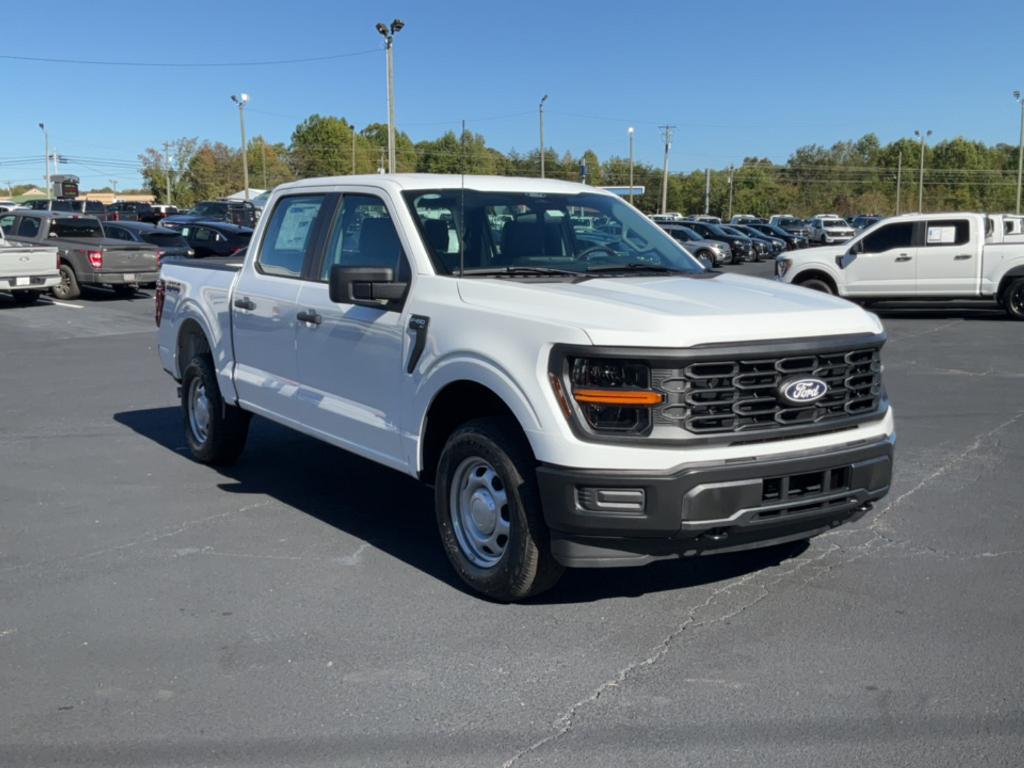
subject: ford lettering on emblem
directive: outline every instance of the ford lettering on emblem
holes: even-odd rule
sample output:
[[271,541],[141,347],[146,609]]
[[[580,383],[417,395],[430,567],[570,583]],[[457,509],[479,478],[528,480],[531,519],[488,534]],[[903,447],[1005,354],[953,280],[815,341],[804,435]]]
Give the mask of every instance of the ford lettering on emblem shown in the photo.
[[783,381],[779,386],[778,390],[779,394],[784,401],[793,405],[804,405],[813,403],[821,399],[828,392],[828,386],[823,380],[816,378],[801,378]]

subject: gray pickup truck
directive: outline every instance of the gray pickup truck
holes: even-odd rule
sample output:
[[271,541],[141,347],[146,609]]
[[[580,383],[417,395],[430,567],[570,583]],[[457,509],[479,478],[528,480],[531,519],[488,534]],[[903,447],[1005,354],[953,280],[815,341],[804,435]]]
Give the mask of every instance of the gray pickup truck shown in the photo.
[[11,212],[15,217],[6,230],[7,238],[14,243],[43,244],[57,246],[61,282],[51,289],[55,297],[66,300],[79,297],[82,284],[111,286],[117,293],[132,295],[140,284],[154,284],[159,274],[159,249],[151,245],[131,243],[106,237],[101,222],[95,218],[50,211],[16,210]]

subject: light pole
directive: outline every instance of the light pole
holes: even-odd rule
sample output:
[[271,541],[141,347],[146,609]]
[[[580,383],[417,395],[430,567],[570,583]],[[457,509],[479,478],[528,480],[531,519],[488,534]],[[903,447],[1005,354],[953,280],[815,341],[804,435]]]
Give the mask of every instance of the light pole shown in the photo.
[[38,125],[44,134],[44,173],[47,199],[50,199],[51,195],[50,171],[49,166],[49,155],[48,132],[43,122],[39,122]]
[[389,28],[382,23],[376,25],[377,30],[385,39],[386,45],[388,115],[388,165],[389,173],[395,173],[396,165],[394,98],[394,88],[393,41],[395,34],[404,27],[404,22],[398,19],[394,19]]
[[918,214],[923,212],[923,184],[924,162],[925,144],[926,138],[933,134],[930,129],[924,132],[915,129],[914,134],[921,138],[920,147],[919,196]]
[[634,201],[634,141],[635,129],[631,125],[628,129],[629,143],[629,200],[632,205]]
[[545,165],[544,142],[544,104],[549,97],[546,93],[539,102],[539,119],[540,141],[540,175],[542,179],[545,178]]
[[664,153],[661,198],[661,214],[667,213],[668,174],[669,160],[673,131],[676,126],[670,125],[660,126],[663,133],[664,141]]
[[116,179],[109,179],[110,184],[113,191],[113,199],[116,203],[117,195],[117,183],[118,183]]
[[245,127],[244,108],[249,98],[248,93],[242,93],[237,96],[232,94],[231,100],[237,104],[239,109],[241,136],[241,146],[243,166],[244,197],[245,201],[249,201],[249,183],[246,132]]
[[1021,212],[1022,184],[1022,177],[1024,177],[1024,99],[1019,89],[1012,92],[1015,99],[1019,104],[1021,109],[1020,141],[1019,145],[1018,164],[1017,192],[1016,201],[1016,212],[1019,216]]
[[898,162],[896,186],[896,202],[895,211],[896,215],[900,215],[901,197],[901,188],[902,166],[902,150],[900,150],[898,156]]

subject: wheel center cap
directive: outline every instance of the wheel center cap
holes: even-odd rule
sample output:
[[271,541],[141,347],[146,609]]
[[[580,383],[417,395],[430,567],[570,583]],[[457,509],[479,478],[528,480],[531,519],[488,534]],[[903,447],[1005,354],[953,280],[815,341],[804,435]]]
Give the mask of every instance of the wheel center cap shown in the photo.
[[470,511],[474,524],[482,534],[487,535],[493,532],[496,524],[497,517],[497,513],[494,502],[490,495],[482,491],[478,491],[473,494],[470,503]]

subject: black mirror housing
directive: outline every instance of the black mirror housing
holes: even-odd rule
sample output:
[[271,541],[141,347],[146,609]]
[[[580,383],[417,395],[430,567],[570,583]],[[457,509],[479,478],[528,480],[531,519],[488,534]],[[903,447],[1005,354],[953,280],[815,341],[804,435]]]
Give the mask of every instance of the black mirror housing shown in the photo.
[[329,295],[332,302],[378,307],[385,303],[399,302],[404,298],[407,287],[406,283],[395,282],[394,271],[391,267],[352,267],[336,265],[331,268],[329,279]]

